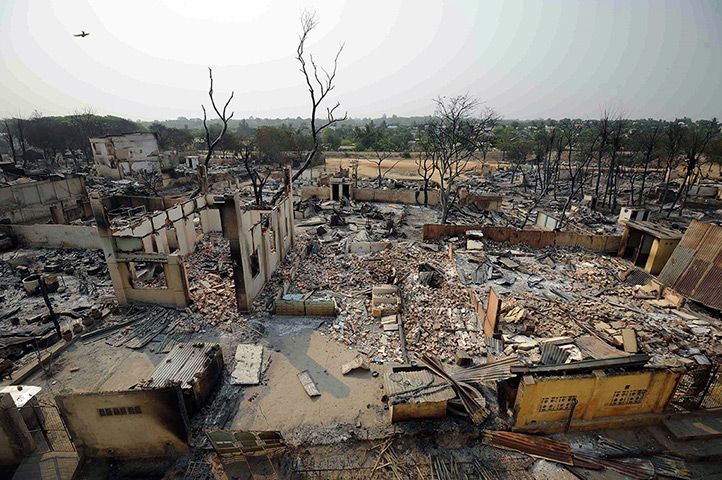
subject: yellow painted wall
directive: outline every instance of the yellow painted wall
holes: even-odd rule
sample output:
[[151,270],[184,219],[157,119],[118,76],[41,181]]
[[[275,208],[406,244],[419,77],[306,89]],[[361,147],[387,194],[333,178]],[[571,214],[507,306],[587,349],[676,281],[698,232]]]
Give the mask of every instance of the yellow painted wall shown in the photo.
[[650,254],[645,266],[645,271],[653,275],[659,274],[662,270],[671,256],[680,240],[681,239],[667,240],[654,239],[651,249]]
[[[645,370],[631,373],[613,374],[596,371],[591,374],[562,377],[539,377],[525,376],[520,382],[514,409],[517,427],[535,422],[539,423],[566,420],[569,416],[570,409],[545,411],[540,411],[545,398],[575,396],[578,402],[575,412],[574,418],[588,420],[603,417],[608,417],[647,413],[661,413],[665,409],[682,373],[666,370]],[[611,405],[614,393],[626,390],[648,390],[640,403],[623,405]]]

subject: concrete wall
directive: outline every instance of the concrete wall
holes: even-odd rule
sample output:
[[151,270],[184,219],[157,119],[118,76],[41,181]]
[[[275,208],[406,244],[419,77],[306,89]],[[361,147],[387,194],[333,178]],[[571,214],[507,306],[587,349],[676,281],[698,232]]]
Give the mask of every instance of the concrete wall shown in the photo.
[[[650,413],[662,413],[670,401],[682,373],[666,369],[655,370],[646,369],[640,371],[616,374],[603,372],[598,370],[586,375],[571,375],[560,377],[523,376],[519,384],[514,407],[515,426],[519,427],[533,423],[553,422],[568,419],[570,412],[569,397],[575,397],[578,403],[574,415],[574,419],[589,420],[601,418]],[[623,398],[634,398],[640,400],[633,403],[625,403]],[[621,404],[615,405],[615,397],[622,400]],[[644,391],[642,396],[632,394]]]
[[547,246],[576,246],[586,248],[599,253],[617,253],[623,236],[609,235],[588,235],[569,232],[556,232],[532,230],[521,230],[511,227],[490,227],[475,225],[457,225],[423,224],[423,239],[442,239],[461,235],[468,230],[478,230],[482,232],[485,238],[496,242],[513,244],[524,244],[534,248],[541,248]]
[[20,243],[31,246],[48,247],[60,247],[94,249],[102,249],[102,245],[100,241],[96,227],[89,226],[42,224],[36,225],[10,225],[6,226],[0,225],[0,230],[8,233],[16,239]]
[[9,219],[11,223],[17,223],[46,221],[52,218],[50,206],[59,206],[65,214],[65,221],[70,221],[80,218],[87,218],[91,213],[86,192],[84,179],[80,177],[72,177],[61,180],[51,180],[36,182],[20,183],[6,187],[0,188],[0,219]]
[[[354,188],[354,199],[362,201],[371,201],[388,203],[411,204],[424,205],[424,192],[421,190],[395,189],[390,190],[374,189],[362,189]],[[438,205],[439,201],[439,192],[434,190],[428,190],[428,205]]]
[[319,186],[317,187],[311,186],[309,187],[303,187],[300,193],[301,197],[301,201],[307,200],[309,198],[315,197],[320,199],[327,200],[330,198],[330,190],[328,186]]
[[[413,204],[424,205],[424,194],[422,190],[397,189],[387,190],[368,188],[353,188],[352,196],[354,200],[377,202],[405,204]],[[312,197],[329,200],[330,196],[330,188],[327,186],[323,186],[313,187],[303,187],[301,190],[301,199],[302,201]],[[437,205],[439,201],[438,191],[430,190],[428,193],[429,200],[428,205]]]
[[[154,456],[184,452],[188,450],[188,436],[184,420],[184,403],[173,388],[165,389],[147,389],[112,392],[98,392],[60,395],[55,398],[58,407],[78,450],[90,457],[121,457]],[[113,415],[101,415],[100,410],[110,409]],[[128,413],[136,410],[140,413]],[[124,409],[125,414],[118,414]]]

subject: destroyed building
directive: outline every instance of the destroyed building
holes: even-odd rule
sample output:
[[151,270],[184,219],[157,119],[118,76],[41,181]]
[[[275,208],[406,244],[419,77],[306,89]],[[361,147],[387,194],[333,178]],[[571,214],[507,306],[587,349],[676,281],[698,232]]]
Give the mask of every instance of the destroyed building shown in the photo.
[[110,135],[102,137],[89,138],[98,175],[118,179],[137,176],[141,172],[161,172],[161,154],[155,133],[135,132],[122,135]]
[[[425,456],[433,442],[422,436],[424,430],[450,431],[450,439],[464,438],[490,471],[522,476],[538,464],[524,456],[530,446],[546,442],[565,452],[565,465],[624,470],[625,463],[546,435],[659,427],[681,437],[689,419],[722,406],[719,375],[721,329],[716,314],[697,305],[718,306],[704,286],[720,284],[714,275],[718,226],[700,222],[685,225],[624,219],[580,204],[562,216],[551,204],[528,215],[529,201],[497,187],[465,188],[451,214],[457,224],[438,225],[438,191],[430,190],[426,208],[419,183],[389,181],[381,188],[332,176],[325,185],[301,185],[294,193],[286,170],[282,194],[274,205],[256,206],[235,182],[220,182],[199,195],[158,196],[85,194],[86,214],[76,219],[66,211],[64,224],[13,222],[2,229],[14,240],[1,259],[8,281],[2,320],[12,334],[0,338],[12,377],[4,381],[16,398],[18,385],[40,399],[30,403],[43,421],[33,425],[27,406],[6,399],[0,438],[13,452],[1,461],[20,473],[46,463],[48,442],[55,459],[74,470],[110,461],[133,466],[145,455],[154,455],[158,474],[179,468],[191,477],[214,461],[229,473],[241,463],[246,474],[261,463],[280,478],[307,478],[320,472],[422,471],[434,475],[453,465],[479,475],[474,462],[455,464],[438,447]],[[62,330],[58,336],[38,284],[33,295],[21,283],[34,275],[58,288],[47,295]],[[345,448],[341,467],[328,449]],[[355,454],[371,444],[377,447],[367,459]],[[395,445],[409,441],[406,455]],[[521,453],[497,451],[500,444]]]

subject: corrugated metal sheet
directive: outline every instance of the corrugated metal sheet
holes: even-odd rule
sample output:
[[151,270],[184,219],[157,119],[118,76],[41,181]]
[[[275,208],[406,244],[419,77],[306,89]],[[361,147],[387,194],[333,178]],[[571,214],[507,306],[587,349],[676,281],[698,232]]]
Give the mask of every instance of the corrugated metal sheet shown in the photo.
[[551,343],[543,343],[541,350],[541,363],[545,365],[560,364],[564,363],[570,355],[570,351],[567,349],[563,349],[556,345]]
[[616,358],[631,355],[628,353],[613,347],[605,342],[591,335],[582,335],[574,340],[574,342],[581,351],[585,358],[597,359]]
[[666,286],[691,299],[699,302],[711,308],[722,309],[722,227],[697,221],[693,221],[668,262],[659,276],[659,280]]
[[695,300],[706,305],[722,305],[722,267],[713,265],[711,267],[695,289],[693,293]]
[[674,290],[683,295],[688,297],[692,297],[695,288],[710,265],[698,259],[696,254],[695,258],[687,269],[676,283]]
[[169,354],[164,358],[153,373],[150,381],[148,387],[161,387],[165,385],[167,381],[175,382],[179,382],[182,388],[189,385],[196,374],[201,373],[210,364],[220,348],[219,344],[213,343],[197,343],[195,344],[180,344],[173,348]]
[[527,454],[534,457],[541,458],[568,465],[573,465],[571,450],[568,442],[564,441],[554,440],[549,438],[518,433],[502,431],[488,431],[484,433],[484,440],[494,446]]
[[675,249],[673,253],[661,272],[658,277],[660,282],[666,285],[674,285],[681,275],[688,267],[695,254],[695,250],[681,245],[681,242]]
[[697,249],[702,239],[711,225],[706,223],[693,221],[683,236],[679,244],[684,247],[692,249]]
[[387,368],[385,376],[386,391],[390,403],[394,404],[403,403],[417,403],[445,401],[455,397],[455,393],[447,382],[435,375],[428,369],[421,367],[408,367],[402,366]]
[[713,263],[718,254],[722,249],[722,227],[718,227],[713,225],[709,227],[706,234],[702,239],[699,246],[697,248],[697,253],[696,258],[707,263]]
[[640,285],[644,285],[654,277],[646,272],[638,268],[633,268],[630,273],[626,275],[624,279],[624,283],[631,286]]

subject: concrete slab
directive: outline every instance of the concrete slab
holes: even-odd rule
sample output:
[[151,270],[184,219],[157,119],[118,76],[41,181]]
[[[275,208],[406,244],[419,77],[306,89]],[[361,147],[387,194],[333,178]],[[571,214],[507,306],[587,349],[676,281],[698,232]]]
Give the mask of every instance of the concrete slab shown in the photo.
[[682,441],[700,439],[709,439],[722,438],[722,415],[706,415],[704,416],[699,416],[684,418],[669,419],[662,422],[665,428],[673,435],[676,440]]
[[256,385],[260,383],[260,379],[263,355],[263,348],[261,345],[247,344],[239,344],[235,355],[236,365],[231,375],[230,383],[234,385]]

